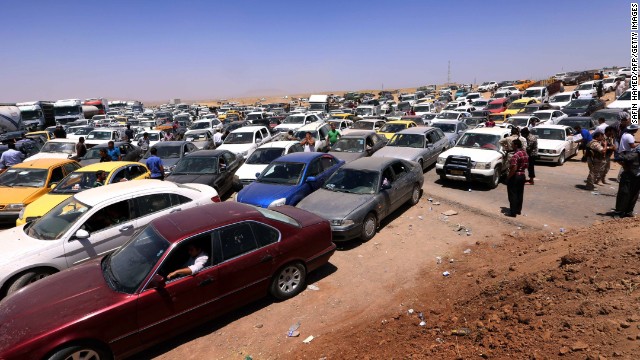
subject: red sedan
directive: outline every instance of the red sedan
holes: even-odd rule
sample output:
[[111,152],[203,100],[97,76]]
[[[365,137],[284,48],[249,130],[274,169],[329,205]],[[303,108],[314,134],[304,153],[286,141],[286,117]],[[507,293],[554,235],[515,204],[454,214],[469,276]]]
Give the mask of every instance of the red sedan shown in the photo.
[[289,206],[278,207],[274,210],[258,208],[240,203],[229,202],[208,205],[172,214],[156,219],[113,254],[55,274],[26,287],[0,303],[0,359],[105,359],[126,357],[215,317],[269,294],[280,300],[290,298],[304,290],[306,274],[327,263],[335,250],[329,222],[311,213]]

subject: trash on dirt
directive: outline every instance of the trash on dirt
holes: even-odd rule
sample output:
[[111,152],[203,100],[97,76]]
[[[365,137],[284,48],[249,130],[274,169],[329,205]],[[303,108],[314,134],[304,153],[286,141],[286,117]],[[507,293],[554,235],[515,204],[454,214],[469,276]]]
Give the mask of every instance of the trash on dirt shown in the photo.
[[418,216],[419,221],[420,220],[423,220],[423,216]]
[[288,337],[298,337],[300,334],[298,330],[301,324],[299,320],[296,324],[291,325],[287,334]]
[[465,336],[470,334],[471,332],[471,330],[467,328],[458,328],[460,329],[455,329],[451,331],[451,335],[460,336]]
[[448,216],[444,215],[443,215],[439,217],[439,220],[444,222],[448,222]]
[[560,233],[562,233],[566,232],[565,228],[560,228]]
[[248,356],[245,356],[244,360],[253,360],[253,359],[250,355],[246,355]]
[[470,189],[468,189],[469,192],[473,192],[472,191],[471,187]]
[[414,313],[414,309],[409,309],[408,311],[408,315],[409,313],[410,315]]
[[432,198],[428,198],[428,201],[431,202],[434,200]]
[[441,264],[442,262],[442,258],[438,256],[437,258],[436,256],[436,262],[437,264]]
[[545,227],[548,227],[548,225],[546,224],[542,225]]
[[425,321],[421,321],[419,324],[419,326],[426,326],[426,322]]
[[448,210],[442,213],[442,214],[446,216],[450,216],[457,215],[458,213],[457,211],[453,210]]
[[597,191],[592,191],[591,194],[594,195],[598,195],[601,194]]
[[433,205],[439,205],[442,203],[438,202],[434,202]]
[[472,234],[470,229],[467,229],[466,231],[466,235],[469,236],[473,235]]
[[448,271],[446,271],[441,274],[446,277],[450,275],[450,272]]
[[308,344],[314,339],[314,336],[311,336],[307,337],[304,341],[303,339],[303,343]]
[[462,252],[465,254],[471,254],[472,250],[471,249],[467,249]]
[[429,207],[429,211],[432,211],[432,207]]
[[436,342],[441,344],[445,342],[444,341],[442,338],[436,338],[435,340]]
[[450,258],[449,261],[449,263],[454,263],[454,259],[452,258]]
[[307,289],[317,291],[321,289],[317,286],[318,285],[313,284],[311,284],[307,286]]

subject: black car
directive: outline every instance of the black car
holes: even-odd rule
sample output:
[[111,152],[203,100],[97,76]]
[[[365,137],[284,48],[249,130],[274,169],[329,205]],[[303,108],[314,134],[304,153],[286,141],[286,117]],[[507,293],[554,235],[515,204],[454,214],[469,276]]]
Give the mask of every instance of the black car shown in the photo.
[[247,121],[232,121],[234,122],[227,123],[223,126],[222,131],[224,133],[227,131],[231,132],[243,126],[246,126],[251,124]]
[[478,118],[484,118],[485,120],[486,121],[491,113],[490,111],[486,110],[474,110],[476,111],[471,111],[471,117]]
[[[189,141],[162,141],[151,147],[157,149],[157,156],[162,160],[166,175],[170,174],[177,163],[185,156],[199,150],[196,145],[195,145]],[[139,162],[145,163],[147,159],[151,156],[150,149]]]
[[619,114],[621,110],[619,109],[602,109],[595,112],[591,115],[591,117],[597,124],[599,118],[604,118],[607,125],[612,125],[618,121],[619,121],[618,114]]
[[[118,147],[123,156],[124,154],[123,161],[130,161],[135,162],[139,161],[143,154],[142,150],[138,147],[128,142],[121,141],[114,143],[114,147]],[[108,143],[103,143],[94,146],[87,150],[87,152],[84,157],[80,158],[80,163],[84,166],[100,162],[100,158],[99,149],[105,149],[108,147]]]
[[242,164],[242,158],[237,156],[231,152],[226,150],[202,150],[197,152],[191,153],[181,159],[177,162],[173,171],[166,179],[178,183],[198,183],[208,185],[216,189],[221,197],[231,191],[239,191],[243,186],[234,174]]
[[577,85],[583,82],[588,81],[592,79],[592,76],[587,72],[569,72],[565,77],[562,82],[563,82],[563,85]]
[[583,129],[594,130],[597,126],[597,122],[590,117],[580,116],[581,117],[575,116],[560,120],[557,125],[563,125],[572,127],[572,128],[578,125]]
[[569,116],[589,116],[593,113],[601,109],[605,109],[605,103],[598,99],[594,98],[580,98],[573,100],[563,107],[561,110]]

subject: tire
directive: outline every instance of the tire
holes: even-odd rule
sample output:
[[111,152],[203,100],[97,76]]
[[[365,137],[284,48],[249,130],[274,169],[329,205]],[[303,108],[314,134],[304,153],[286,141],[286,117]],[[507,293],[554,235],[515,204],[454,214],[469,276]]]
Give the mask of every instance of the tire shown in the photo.
[[301,292],[305,288],[306,280],[306,269],[300,262],[294,262],[286,265],[278,270],[278,271],[274,276],[270,288],[270,292],[272,296],[279,300],[285,300],[293,297]]
[[418,184],[414,184],[413,189],[412,187],[411,197],[409,201],[409,203],[413,206],[417,204],[418,204],[419,201],[422,193],[420,186]]
[[446,175],[445,174],[440,174],[439,176],[442,183],[443,181],[443,183],[447,181]]
[[377,219],[374,213],[369,213],[365,218],[362,225],[362,229],[360,237],[364,242],[371,240],[375,235],[377,228]]
[[560,155],[559,157],[556,165],[558,166],[562,166],[564,163],[566,159],[565,156],[565,151],[563,150]]
[[109,360],[113,359],[112,355],[107,351],[101,348],[90,345],[77,345],[75,346],[69,346],[57,351],[53,355],[48,358],[48,360],[70,360],[74,359],[93,360]]
[[501,176],[502,176],[501,171],[501,167],[500,165],[496,165],[496,166],[494,169],[494,175],[493,175],[491,183],[489,184],[491,189],[493,189],[497,188],[500,182]]
[[7,290],[7,296],[34,282],[42,279],[54,273],[53,271],[47,270],[32,270],[34,271],[29,271],[21,275],[15,279]]

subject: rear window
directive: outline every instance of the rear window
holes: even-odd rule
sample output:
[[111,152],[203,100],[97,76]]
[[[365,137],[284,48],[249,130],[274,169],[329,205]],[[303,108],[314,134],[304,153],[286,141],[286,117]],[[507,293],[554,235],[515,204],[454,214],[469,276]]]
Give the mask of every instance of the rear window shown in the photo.
[[279,212],[268,209],[257,207],[253,207],[258,211],[265,217],[269,219],[281,222],[300,228],[301,226],[296,220],[290,217]]

